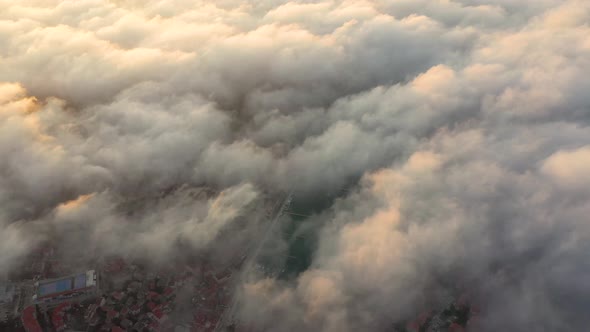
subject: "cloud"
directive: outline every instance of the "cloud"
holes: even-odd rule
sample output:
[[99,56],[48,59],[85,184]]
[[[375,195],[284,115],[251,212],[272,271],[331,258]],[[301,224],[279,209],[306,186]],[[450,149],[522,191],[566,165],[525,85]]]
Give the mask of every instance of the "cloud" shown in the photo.
[[[256,201],[259,195],[251,185],[246,184],[221,191],[217,196],[212,196],[202,189],[181,189],[163,199],[159,199],[147,206],[136,205],[131,216],[120,206],[115,197],[106,192],[89,197],[84,196],[64,205],[60,205],[50,219],[42,222],[49,223],[62,242],[61,247],[71,250],[82,247],[91,249],[90,256],[98,252],[102,255],[123,255],[130,258],[142,260],[147,258],[145,253],[150,252],[149,259],[157,263],[164,263],[184,250],[189,250],[196,254],[208,249],[212,243],[222,237],[224,231],[233,228],[253,228],[256,224]],[[79,259],[80,253],[74,253]],[[235,241],[239,240],[235,233]]]
[[589,179],[585,171],[590,164],[590,148],[586,147],[583,147],[578,149],[569,151],[557,151],[544,161],[541,170],[548,176],[555,181],[559,186],[563,186],[567,188],[578,188],[584,190],[589,182]]
[[[588,323],[581,309],[587,306],[587,248],[588,148],[590,47],[587,2],[546,0],[525,4],[502,0],[410,1],[258,1],[236,0],[182,2],[178,1],[0,1],[0,156],[0,235],[2,246],[1,273],[18,270],[19,261],[43,241],[60,239],[60,254],[69,259],[84,246],[101,255],[122,254],[139,260],[148,257],[157,265],[171,257],[201,253],[222,256],[256,241],[266,199],[294,189],[298,205],[316,207],[313,217],[293,224],[295,235],[310,234],[316,241],[308,269],[285,279],[259,277],[241,286],[241,318],[262,331],[334,331],[387,330],[395,322],[409,318],[465,288],[481,309],[477,331],[583,330]],[[280,257],[294,241],[277,233],[272,246]]]

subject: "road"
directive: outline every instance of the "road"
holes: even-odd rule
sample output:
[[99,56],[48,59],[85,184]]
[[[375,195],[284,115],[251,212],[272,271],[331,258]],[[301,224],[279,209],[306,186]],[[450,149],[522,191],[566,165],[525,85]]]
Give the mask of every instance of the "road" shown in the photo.
[[[254,266],[258,256],[276,224],[284,213],[288,208],[292,200],[293,192],[291,191],[287,195],[276,214],[274,216],[260,240],[257,247],[253,251],[246,259],[237,280],[234,283],[234,287],[240,287],[244,282]],[[239,301],[236,290],[234,290],[230,304],[225,310],[214,331],[220,332],[222,329],[230,324],[233,317]]]

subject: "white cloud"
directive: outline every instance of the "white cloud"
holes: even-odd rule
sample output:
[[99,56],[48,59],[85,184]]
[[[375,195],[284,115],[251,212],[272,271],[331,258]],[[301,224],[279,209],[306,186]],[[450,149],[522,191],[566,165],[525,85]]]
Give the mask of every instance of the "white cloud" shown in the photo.
[[[587,244],[588,152],[590,40],[588,3],[580,0],[544,0],[527,3],[504,0],[405,1],[358,0],[354,1],[221,0],[217,1],[0,1],[0,124],[0,250],[11,253],[0,260],[0,272],[8,272],[42,239],[64,237],[64,251],[88,244],[101,253],[120,252],[140,259],[151,250],[159,262],[182,252],[225,250],[227,235],[240,245],[248,241],[259,214],[260,195],[294,189],[301,204],[317,204],[324,194],[339,195],[345,186],[351,191],[301,225],[319,239],[310,269],[289,280],[264,279],[244,285],[245,316],[254,325],[274,331],[308,330],[313,331],[380,330],[433,304],[458,281],[473,290],[482,308],[479,330],[583,330],[588,322],[579,309],[587,306]],[[194,198],[188,188],[209,187],[224,194]],[[121,209],[135,209],[136,215],[129,218]]]

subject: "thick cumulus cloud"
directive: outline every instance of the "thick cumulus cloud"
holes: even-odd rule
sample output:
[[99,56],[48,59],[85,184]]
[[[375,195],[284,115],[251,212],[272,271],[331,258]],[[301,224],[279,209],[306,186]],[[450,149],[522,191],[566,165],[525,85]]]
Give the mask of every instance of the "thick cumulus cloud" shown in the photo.
[[156,262],[181,253],[204,252],[228,246],[220,237],[235,237],[234,243],[247,243],[259,223],[264,196],[294,190],[297,200],[308,202],[351,186],[347,194],[303,224],[317,231],[318,244],[310,268],[288,281],[269,278],[249,281],[240,287],[241,319],[262,331],[346,331],[383,330],[466,289],[482,311],[473,328],[478,331],[582,331],[589,322],[583,310],[588,304],[588,239],[590,143],[590,100],[586,92],[590,87],[590,4],[581,0],[543,0],[532,3],[498,0],[411,1],[278,1],[221,0],[217,1],[32,1],[0,1],[0,101],[0,271],[9,273],[35,246],[48,240],[61,242],[64,255],[83,245],[98,254],[123,254],[140,260],[149,251]]

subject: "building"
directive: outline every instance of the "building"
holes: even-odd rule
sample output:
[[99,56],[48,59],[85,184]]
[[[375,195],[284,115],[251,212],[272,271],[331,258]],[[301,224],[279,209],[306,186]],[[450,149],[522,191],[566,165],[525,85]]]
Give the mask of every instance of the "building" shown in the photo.
[[33,290],[33,283],[25,281],[25,282],[16,283],[0,284],[0,322],[18,318],[25,307],[29,306],[31,303],[31,298]]
[[11,284],[0,284],[0,321],[8,320],[14,317],[15,313],[15,309],[16,305],[15,304],[17,295],[17,291],[15,286]]
[[68,311],[71,307],[70,303],[66,302],[63,302],[53,309],[51,316],[51,320],[54,328],[56,332],[61,332],[66,330],[65,315],[66,311]]
[[57,305],[65,301],[83,301],[97,296],[99,292],[99,283],[98,276],[95,270],[90,270],[86,272],[60,278],[39,281],[35,283],[35,295],[33,295],[33,302],[47,308]]
[[43,330],[37,319],[37,315],[35,306],[28,306],[28,307],[24,309],[21,318],[23,325],[24,329],[28,332],[43,332]]

